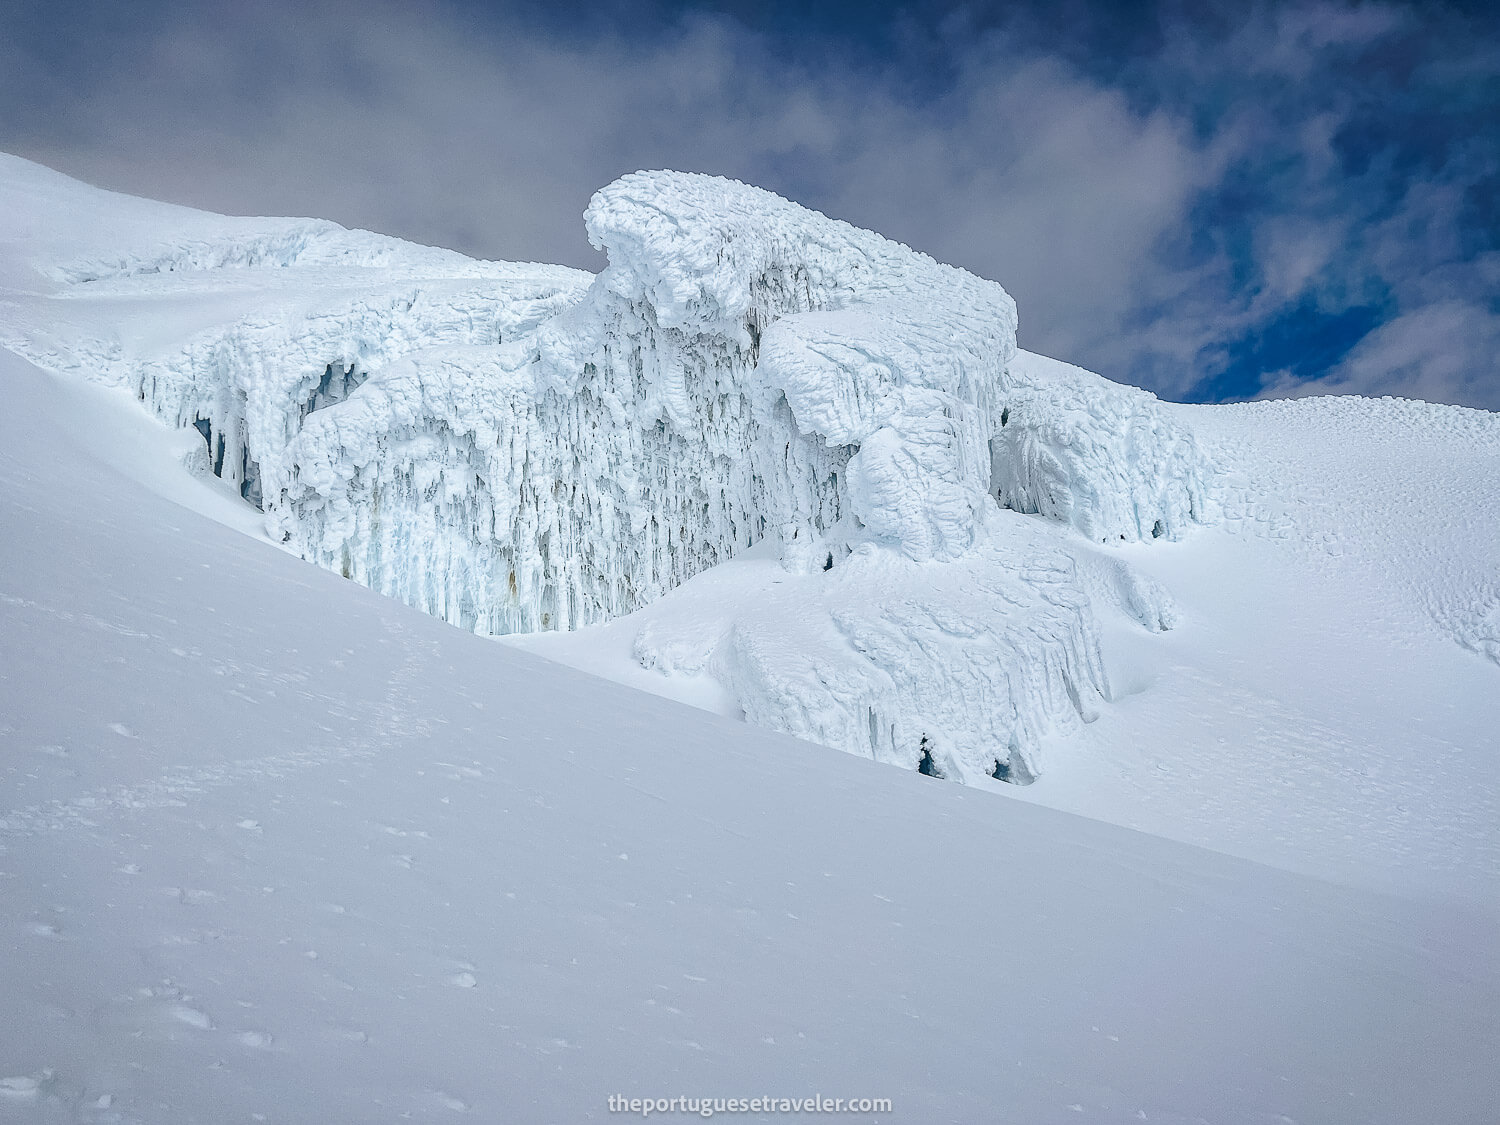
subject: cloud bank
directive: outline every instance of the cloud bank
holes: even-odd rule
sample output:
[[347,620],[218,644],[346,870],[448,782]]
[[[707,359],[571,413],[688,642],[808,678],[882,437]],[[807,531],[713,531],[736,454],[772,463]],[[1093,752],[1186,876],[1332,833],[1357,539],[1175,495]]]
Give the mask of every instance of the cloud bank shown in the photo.
[[140,6],[69,16],[20,0],[0,31],[0,146],[109,187],[229,212],[312,214],[487,256],[599,267],[579,218],[591,191],[628,170],[669,167],[736,176],[1002,281],[1020,303],[1022,345],[1179,398],[1213,399],[1327,392],[1392,393],[1500,409],[1500,139],[1500,53],[1493,20],[1455,8],[1315,3],[1188,12],[1165,5],[1123,17],[1110,8],[960,9],[924,21],[894,10],[878,27],[760,23],[697,8],[615,6],[605,19],[452,5]]

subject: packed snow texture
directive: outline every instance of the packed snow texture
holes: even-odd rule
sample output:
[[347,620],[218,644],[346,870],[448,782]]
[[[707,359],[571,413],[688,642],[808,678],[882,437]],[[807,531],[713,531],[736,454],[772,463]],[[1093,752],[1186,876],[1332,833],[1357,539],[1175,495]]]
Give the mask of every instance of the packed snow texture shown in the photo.
[[[179,244],[155,233],[38,262],[62,302],[113,293],[156,295],[228,290],[237,315],[142,349],[73,329],[21,335],[15,349],[43,364],[127,387],[159,418],[204,436],[192,465],[223,478],[264,511],[270,535],[303,557],[453,623],[486,634],[568,630],[625,615],[764,540],[790,575],[849,569],[810,593],[805,622],[742,621],[720,659],[747,718],[847,750],[955,777],[1031,778],[1041,733],[1069,727],[1109,697],[1088,594],[1068,559],[997,519],[1002,505],[1070,526],[1094,540],[1179,539],[1191,522],[1209,519],[1214,471],[1186,429],[1168,418],[1150,394],[1015,350],[1016,306],[1000,286],[755,188],[710,176],[657,172],[630,175],[596,193],[584,221],[609,265],[598,278],[549,267],[481,263],[316,221],[167,219],[184,227]],[[292,299],[273,282],[242,298],[236,276],[299,276],[316,285]],[[1157,626],[1171,619],[1154,590],[1141,611]],[[1114,586],[1139,603],[1143,589],[1123,567]]]
[[982,776],[1020,783],[1029,783],[1040,769],[1035,752],[1044,735],[1093,719],[1109,691],[1091,609],[1070,560],[1060,553],[1020,550],[994,544],[979,566],[923,566],[880,559],[876,552],[862,548],[827,582],[787,616],[746,613],[735,622],[723,658],[726,679],[750,722],[938,776],[971,782]]
[[[1253,528],[1257,535],[1293,541],[1324,571],[1337,559],[1361,569],[1360,585],[1387,588],[1393,612],[1417,609],[1464,648],[1500,665],[1500,519],[1496,518],[1497,479],[1500,475],[1500,416],[1488,411],[1399,399],[1329,396],[1305,400],[1253,403],[1196,412],[1195,425],[1206,430],[1223,466],[1223,515],[1233,524]],[[1224,423],[1237,415],[1252,424],[1251,435],[1279,435],[1279,441],[1259,440]],[[1440,454],[1441,462],[1417,468],[1412,461]]]

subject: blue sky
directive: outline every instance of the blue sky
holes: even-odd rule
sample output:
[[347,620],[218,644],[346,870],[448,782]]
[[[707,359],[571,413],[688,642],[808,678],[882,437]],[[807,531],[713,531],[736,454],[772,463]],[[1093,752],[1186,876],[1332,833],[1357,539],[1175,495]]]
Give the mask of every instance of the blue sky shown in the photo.
[[1022,345],[1185,400],[1213,400],[1335,391],[1403,394],[1500,410],[1500,18],[1481,3],[1022,3],[949,5],[790,2],[557,4],[284,2],[94,4],[9,0],[0,11],[0,146],[106,186],[228,212],[313,214],[488,256],[599,266],[579,217],[593,189],[636,167],[670,167],[734,175],[999,280],[1018,298]]

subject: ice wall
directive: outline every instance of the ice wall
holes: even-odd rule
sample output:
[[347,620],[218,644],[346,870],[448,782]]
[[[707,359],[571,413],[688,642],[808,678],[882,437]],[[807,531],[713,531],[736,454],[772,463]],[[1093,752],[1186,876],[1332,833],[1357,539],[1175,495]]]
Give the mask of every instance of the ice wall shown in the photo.
[[[187,342],[164,346],[69,329],[29,336],[16,346],[41,363],[127,386],[159,417],[204,435],[196,461],[263,508],[272,535],[305,558],[463,627],[490,634],[573,628],[626,615],[763,540],[805,592],[791,615],[739,614],[710,636],[655,641],[712,660],[750,719],[844,749],[959,779],[1032,777],[1045,734],[1089,717],[1109,693],[1093,624],[1095,587],[1150,628],[1168,627],[1171,607],[1118,566],[1079,570],[1055,541],[1002,508],[1066,525],[1095,542],[1178,537],[1212,511],[1214,471],[1189,432],[1145,393],[1015,349],[1016,306],[1000,286],[750,186],[702,175],[660,172],[631,174],[596,193],[584,219],[609,265],[597,278],[554,267],[483,263],[316,221],[193,219],[182,238],[154,225],[124,248],[76,254],[39,271],[70,295],[151,297]],[[665,659],[643,634],[641,659]]]
[[[553,277],[544,268],[491,277],[481,283],[443,279],[388,283],[369,292],[308,311],[298,304],[275,306],[195,337],[174,353],[123,365],[115,380],[128,386],[154,414],[178,426],[195,425],[205,437],[204,464],[266,509],[271,525],[280,529],[297,518],[287,508],[287,490],[297,480],[300,432],[323,411],[346,401],[372,374],[419,350],[481,345],[493,347],[515,335],[523,335],[578,296],[579,287],[566,270]],[[109,367],[110,357],[83,357],[82,363]]]
[[749,186],[705,176],[654,172],[626,177],[598,193],[585,216],[590,237],[610,263],[579,303],[542,325],[533,337],[492,353],[424,353],[384,369],[340,408],[311,418],[291,450],[299,471],[275,510],[279,525],[303,553],[373,586],[483,632],[575,627],[626,613],[767,536],[790,568],[805,569],[847,554],[852,540],[877,542],[915,560],[958,557],[976,541],[988,509],[989,447],[1014,338],[1015,305],[1000,287]]

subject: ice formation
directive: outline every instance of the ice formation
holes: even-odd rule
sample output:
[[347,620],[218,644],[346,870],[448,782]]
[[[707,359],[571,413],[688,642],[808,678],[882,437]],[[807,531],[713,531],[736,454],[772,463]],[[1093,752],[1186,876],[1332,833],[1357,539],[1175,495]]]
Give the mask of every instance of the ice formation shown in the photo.
[[657,173],[629,176],[597,194],[587,216],[590,238],[609,255],[609,266],[578,304],[504,349],[420,354],[384,370],[343,408],[311,419],[293,447],[298,470],[283,499],[268,506],[302,553],[406,600],[486,633],[571,628],[627,613],[769,535],[790,567],[804,568],[847,552],[851,535],[876,540],[917,559],[957,557],[975,541],[987,506],[988,446],[1014,338],[1014,305],[1000,287],[744,185],[702,176]]
[[[283,495],[267,503],[278,528],[304,555],[448,619],[487,633],[572,628],[629,612],[768,535],[794,570],[844,557],[855,541],[877,542],[915,561],[959,558],[982,537],[992,479],[1029,482],[1001,494],[1003,502],[1115,535],[1177,534],[1202,507],[1204,469],[1189,436],[1155,415],[1151,398],[1077,371],[1064,396],[1007,369],[1014,356],[1015,305],[999,286],[746,185],[703,176],[653,172],[626,177],[597,194],[586,216],[591,241],[608,255],[609,266],[577,304],[501,349],[421,353],[385,368],[344,407],[310,418],[289,451],[295,468]],[[1090,377],[1098,386],[1093,404],[1081,388]]]
[[[822,581],[798,627],[746,619],[730,625],[716,656],[749,718],[857,752],[953,776],[1029,777],[1041,734],[1089,713],[1107,691],[1085,585],[1067,558],[1030,540],[1002,507],[1066,525],[1097,541],[1176,538],[1210,511],[1213,470],[1190,434],[1145,393],[1015,350],[1016,306],[1001,286],[753,187],[703,175],[660,172],[631,174],[596,193],[585,217],[590,240],[609,260],[598,278],[554,267],[481,263],[320,222],[230,219],[173,243],[73,256],[43,272],[70,292],[148,285],[176,294],[184,277],[214,275],[214,289],[236,289],[231,275],[257,276],[252,313],[194,330],[177,350],[133,350],[108,339],[51,353],[36,337],[19,346],[40,361],[128,386],[157,416],[205,436],[197,461],[263,508],[272,535],[305,558],[466,628],[489,634],[570,629],[626,615],[764,539],[789,573]],[[1171,614],[1122,578],[1116,600],[1156,628]],[[300,274],[302,288],[267,279]]]
[[1213,469],[1190,431],[1158,408],[1155,397],[1140,389],[1112,383],[1082,368],[1022,352],[1012,369],[1014,387],[1007,397],[999,432],[993,440],[993,492],[1001,504],[1018,512],[1039,514],[1073,527],[1088,538],[1099,541],[1179,538],[1193,522],[1207,522],[1213,503]]
[[[865,543],[831,573],[807,579],[776,613],[774,597],[736,617],[712,658],[716,671],[730,687],[749,721],[887,762],[962,782],[985,777],[1026,784],[1040,771],[1038,751],[1045,738],[1092,720],[1110,693],[1090,600],[1068,555],[1022,536],[1017,544],[992,537],[962,562],[918,563]],[[641,649],[660,645],[666,637],[644,637]]]

